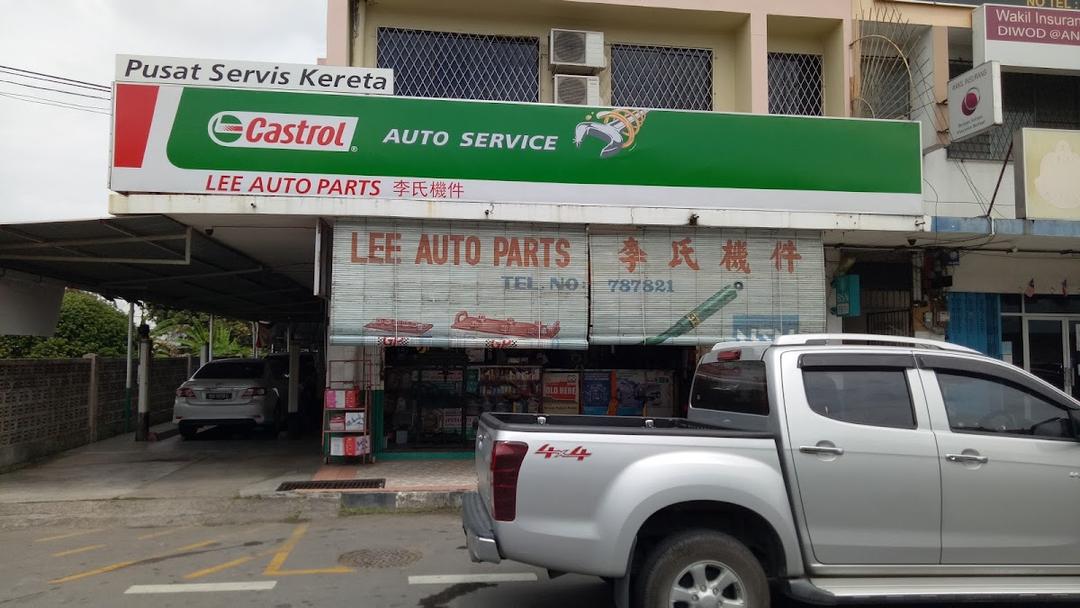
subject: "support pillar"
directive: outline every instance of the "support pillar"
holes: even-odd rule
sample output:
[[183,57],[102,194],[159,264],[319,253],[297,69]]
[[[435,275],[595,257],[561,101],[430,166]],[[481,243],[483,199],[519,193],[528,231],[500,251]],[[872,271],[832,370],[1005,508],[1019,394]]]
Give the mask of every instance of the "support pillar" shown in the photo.
[[150,424],[149,411],[150,372],[151,350],[151,345],[149,333],[149,326],[144,323],[138,329],[139,338],[138,415],[136,430],[136,441],[148,441]]
[[199,364],[200,368],[206,365],[209,361],[209,355],[210,349],[209,344],[202,344],[200,348],[199,359]]
[[99,406],[98,374],[99,370],[99,358],[97,354],[86,354],[83,358],[88,360],[90,365],[87,406],[89,439],[90,443],[98,440],[98,427],[97,422]]
[[127,343],[126,344],[126,376],[125,389],[124,426],[125,432],[131,432],[133,373],[133,343],[134,321],[134,303],[129,303]]
[[207,361],[213,361],[214,354],[213,352],[214,330],[214,315],[211,314],[209,318],[209,323],[208,348],[208,352]]
[[300,348],[295,336],[295,326],[291,323],[288,328],[287,339],[287,344],[289,359],[288,408],[288,422],[289,436],[294,439],[300,435],[299,401],[300,375]]

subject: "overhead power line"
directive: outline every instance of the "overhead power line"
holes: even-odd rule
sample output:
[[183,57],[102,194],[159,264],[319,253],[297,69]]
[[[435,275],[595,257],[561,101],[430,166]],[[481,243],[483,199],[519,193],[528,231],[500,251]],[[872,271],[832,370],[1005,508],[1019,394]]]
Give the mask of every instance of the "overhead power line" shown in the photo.
[[84,88],[93,88],[107,91],[111,89],[108,86],[96,83],[43,73],[5,65],[0,65],[0,69],[12,71],[22,74],[30,75],[29,77],[35,76],[40,78],[45,78],[57,81],[74,86],[80,86]]
[[0,96],[9,98],[20,101],[81,111],[109,116],[110,112],[105,108],[70,103],[29,95],[19,94],[4,92],[0,92]]
[[3,79],[0,79],[0,83],[6,83],[18,86],[53,92],[82,97],[110,101],[109,97],[98,96],[81,93],[73,91],[67,91],[60,89],[49,87],[39,86],[31,84],[22,83],[15,81]]
[[26,79],[31,81],[40,82],[74,88],[78,88],[95,92],[112,92],[108,87],[100,85],[87,85],[64,82],[64,81],[51,78],[25,74],[10,69],[0,68],[0,74]]

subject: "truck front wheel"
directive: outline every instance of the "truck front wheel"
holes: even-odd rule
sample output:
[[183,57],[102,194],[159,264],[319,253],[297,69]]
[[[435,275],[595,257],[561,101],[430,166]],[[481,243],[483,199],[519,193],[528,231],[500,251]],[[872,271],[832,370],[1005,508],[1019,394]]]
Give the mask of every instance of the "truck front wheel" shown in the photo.
[[768,608],[771,602],[767,578],[760,563],[748,548],[731,536],[710,530],[692,530],[673,535],[656,545],[645,561],[636,578],[635,584],[641,608]]

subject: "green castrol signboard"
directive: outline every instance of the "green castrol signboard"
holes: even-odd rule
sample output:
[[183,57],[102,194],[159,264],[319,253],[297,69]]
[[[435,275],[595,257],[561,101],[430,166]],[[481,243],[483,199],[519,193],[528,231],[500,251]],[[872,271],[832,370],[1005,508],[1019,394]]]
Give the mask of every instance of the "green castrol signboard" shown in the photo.
[[[916,123],[904,122],[447,100],[140,83],[116,84],[110,186],[114,191],[396,200],[718,208],[921,215],[921,137]],[[363,207],[342,207],[354,213]]]

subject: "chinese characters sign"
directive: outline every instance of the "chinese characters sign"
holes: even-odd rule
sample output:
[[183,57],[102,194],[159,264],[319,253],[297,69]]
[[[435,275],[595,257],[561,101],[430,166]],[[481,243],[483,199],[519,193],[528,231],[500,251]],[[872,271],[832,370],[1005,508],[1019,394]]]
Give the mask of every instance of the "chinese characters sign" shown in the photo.
[[825,308],[823,247],[820,238],[795,233],[730,229],[650,228],[629,232],[591,234],[590,239],[592,330],[589,341],[599,344],[710,345],[720,341],[769,339],[783,333],[824,331]]
[[341,216],[360,216],[371,200],[405,200],[448,202],[616,205],[696,207],[922,215],[919,126],[911,122],[629,109],[214,88],[122,82],[116,85],[110,188],[120,192],[184,193],[261,196],[322,197],[345,199],[339,208]]
[[426,222],[414,220],[372,220],[338,223],[335,228],[330,340],[337,344],[506,348],[584,348],[586,344],[587,294],[587,257],[585,227],[567,228],[491,222]]

